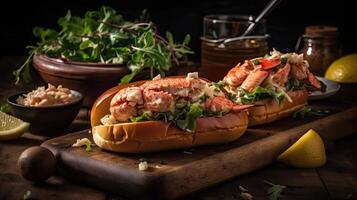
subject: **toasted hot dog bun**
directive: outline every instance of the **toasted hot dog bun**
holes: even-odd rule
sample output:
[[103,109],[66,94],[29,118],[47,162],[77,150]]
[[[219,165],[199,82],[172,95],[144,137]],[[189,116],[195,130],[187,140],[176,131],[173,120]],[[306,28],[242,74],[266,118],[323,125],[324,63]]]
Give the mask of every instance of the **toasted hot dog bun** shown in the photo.
[[288,116],[307,105],[308,94],[306,90],[300,90],[296,91],[292,91],[287,93],[291,98],[293,102],[289,102],[286,98],[284,101],[284,105],[280,106],[278,104],[274,99],[266,99],[256,102],[256,106],[248,108],[249,116],[249,126],[254,126],[269,123]]
[[231,142],[239,138],[245,131],[248,125],[248,118],[246,112],[239,112],[237,113],[231,113],[221,117],[210,117],[198,119],[196,131],[193,133],[186,132],[177,128],[172,124],[159,121],[150,121],[130,123],[124,123],[113,125],[101,125],[93,127],[92,131],[94,142],[100,147],[104,149],[117,152],[134,153],[154,152],[166,150],[188,148],[196,146]]
[[246,110],[227,114],[221,117],[211,117],[201,118],[197,120],[197,126],[194,133],[190,133],[179,129],[172,124],[159,121],[130,122],[111,125],[101,125],[100,119],[108,113],[111,99],[120,90],[126,87],[135,86],[139,86],[147,81],[141,81],[122,86],[118,86],[110,89],[101,95],[94,104],[91,113],[91,120],[93,139],[97,146],[107,150],[126,153],[137,153],[154,152],[175,149],[190,148],[196,146],[231,142],[241,137],[247,128],[248,124],[248,118]]

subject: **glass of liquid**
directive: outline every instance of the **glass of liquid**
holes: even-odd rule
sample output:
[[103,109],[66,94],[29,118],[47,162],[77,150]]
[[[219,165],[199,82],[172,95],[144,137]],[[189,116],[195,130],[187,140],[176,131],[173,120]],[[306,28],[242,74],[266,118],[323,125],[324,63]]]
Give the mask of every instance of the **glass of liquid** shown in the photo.
[[236,64],[245,62],[244,60],[263,56],[268,53],[268,35],[266,35],[266,21],[263,21],[258,24],[251,35],[244,37],[239,37],[244,33],[248,26],[252,23],[253,17],[246,15],[209,15],[204,17],[203,22],[203,35],[201,38],[201,59],[200,76],[207,78],[210,80],[215,81],[222,79],[230,69],[234,67]]

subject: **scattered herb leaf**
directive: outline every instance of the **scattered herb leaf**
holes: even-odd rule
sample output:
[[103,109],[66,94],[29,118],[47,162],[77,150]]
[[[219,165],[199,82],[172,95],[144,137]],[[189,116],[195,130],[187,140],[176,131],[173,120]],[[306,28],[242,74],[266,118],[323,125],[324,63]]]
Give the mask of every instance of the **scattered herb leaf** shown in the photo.
[[85,143],[86,148],[85,149],[86,152],[91,152],[92,151],[91,144],[89,143]]
[[6,113],[10,113],[11,109],[8,103],[2,103],[0,107],[0,111]]
[[264,180],[264,183],[270,186],[268,190],[267,191],[268,199],[271,200],[278,200],[281,195],[281,194],[284,190],[286,187],[287,186],[275,184],[268,181]]
[[327,114],[325,111],[325,113],[321,110],[316,109],[306,106],[297,111],[293,114],[293,118],[303,118],[317,116],[324,116],[322,115]]

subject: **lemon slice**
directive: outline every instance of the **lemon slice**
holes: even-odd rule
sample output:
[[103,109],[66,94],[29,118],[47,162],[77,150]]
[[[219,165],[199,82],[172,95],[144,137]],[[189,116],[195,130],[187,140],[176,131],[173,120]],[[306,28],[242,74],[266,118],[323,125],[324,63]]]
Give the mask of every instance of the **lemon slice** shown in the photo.
[[30,124],[21,120],[17,118],[7,114],[0,111],[0,141],[3,140],[10,140],[15,139],[19,137],[25,133],[28,129],[30,125]]
[[323,166],[326,162],[326,154],[324,144],[321,138],[314,130],[311,129],[306,133],[297,141],[290,147],[280,155],[278,156],[278,160],[285,164],[293,167],[302,168],[315,168]]

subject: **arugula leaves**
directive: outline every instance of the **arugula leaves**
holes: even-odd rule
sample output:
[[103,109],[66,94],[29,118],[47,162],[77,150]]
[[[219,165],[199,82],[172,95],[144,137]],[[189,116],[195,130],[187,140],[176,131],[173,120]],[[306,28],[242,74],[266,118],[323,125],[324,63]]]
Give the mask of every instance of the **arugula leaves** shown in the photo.
[[191,37],[187,34],[182,43],[175,43],[172,33],[166,32],[166,39],[157,34],[157,28],[152,22],[148,21],[147,11],[145,9],[142,14],[137,20],[131,21],[127,21],[115,10],[109,7],[103,6],[97,11],[87,11],[83,17],[73,16],[70,10],[66,15],[58,20],[60,31],[38,27],[33,28],[33,33],[39,40],[35,46],[29,47],[31,49],[28,57],[23,65],[13,72],[17,84],[22,80],[28,82],[31,80],[30,71],[30,64],[35,54],[44,54],[50,57],[73,61],[92,62],[123,64],[129,68],[132,73],[122,78],[121,83],[128,83],[139,73],[146,68],[150,69],[150,74],[151,78],[158,73],[163,76],[171,67],[174,63],[178,64],[178,60],[187,54],[194,54],[188,46]]
[[282,92],[278,93],[271,89],[266,88],[259,86],[258,86],[251,92],[246,92],[242,91],[240,95],[240,100],[242,104],[248,104],[253,103],[260,100],[267,98],[274,98],[280,106],[283,105],[285,98],[285,93]]
[[196,128],[196,122],[203,114],[203,110],[200,106],[195,104],[192,104],[181,110],[176,110],[175,112],[171,112],[155,113],[154,116],[151,116],[147,113],[143,113],[142,115],[135,117],[131,117],[130,120],[132,122],[148,121],[153,120],[162,120],[166,122],[172,122],[179,128],[186,131],[190,132],[194,132]]

